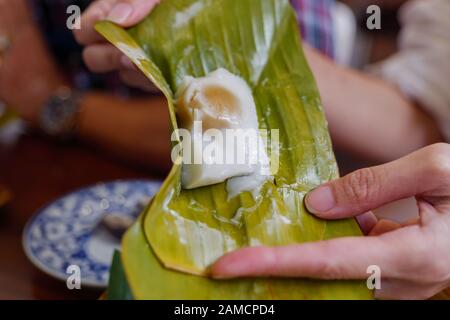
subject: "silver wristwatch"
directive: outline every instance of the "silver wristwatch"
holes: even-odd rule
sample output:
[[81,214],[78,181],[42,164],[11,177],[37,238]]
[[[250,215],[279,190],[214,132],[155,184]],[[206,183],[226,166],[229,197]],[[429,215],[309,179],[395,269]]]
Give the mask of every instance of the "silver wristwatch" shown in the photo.
[[43,132],[52,137],[65,139],[73,137],[76,132],[80,107],[81,94],[66,87],[60,89],[52,95],[44,107],[42,108],[39,121],[40,128]]

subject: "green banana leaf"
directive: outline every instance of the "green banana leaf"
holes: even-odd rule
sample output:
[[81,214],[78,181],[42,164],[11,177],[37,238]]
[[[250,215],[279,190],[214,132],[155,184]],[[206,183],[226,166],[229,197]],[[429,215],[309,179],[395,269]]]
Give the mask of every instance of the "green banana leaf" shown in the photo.
[[206,300],[210,299],[217,300],[258,300],[279,299],[283,300],[296,299],[302,300],[311,299],[371,299],[372,295],[363,281],[325,281],[290,279],[249,279],[227,280],[214,280],[204,277],[183,273],[165,268],[161,264],[148,242],[143,231],[143,222],[146,218],[145,214],[126,234],[123,241],[122,260],[126,270],[127,279],[133,291],[133,296],[137,299],[153,299],[158,300],[162,299],[181,300]]
[[127,281],[121,260],[121,256],[119,251],[115,251],[114,253],[110,270],[110,274],[107,292],[106,296],[108,300],[133,300],[133,297]]
[[216,281],[204,277],[210,265],[223,254],[242,247],[260,245],[284,245],[361,234],[355,220],[335,221],[319,220],[307,212],[303,203],[304,195],[314,187],[339,176],[318,92],[313,77],[303,54],[295,14],[287,0],[163,0],[144,21],[134,28],[125,30],[109,22],[100,22],[96,28],[102,35],[126,54],[162,92],[167,98],[172,127],[178,129],[173,96],[186,76],[201,77],[221,67],[245,79],[251,88],[256,103],[260,129],[279,129],[279,143],[266,145],[268,154],[279,155],[279,169],[274,176],[274,181],[265,183],[256,201],[248,191],[229,201],[224,183],[192,190],[182,190],[180,181],[181,165],[175,164],[164,184],[143,216],[124,238],[122,260],[133,296],[138,299],[242,299],[318,299],[337,298],[366,299],[372,296],[363,281],[328,281],[265,279],[250,280]]

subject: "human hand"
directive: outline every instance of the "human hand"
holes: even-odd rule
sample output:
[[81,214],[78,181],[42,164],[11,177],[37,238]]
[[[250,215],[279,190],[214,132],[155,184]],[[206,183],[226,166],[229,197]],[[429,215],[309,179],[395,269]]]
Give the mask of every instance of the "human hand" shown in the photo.
[[25,0],[10,1],[6,0],[0,0],[0,34],[9,44],[0,55],[0,100],[13,109],[21,116],[27,120],[34,121],[45,102],[62,84],[62,80],[41,36],[37,27],[33,22]]
[[102,73],[114,71],[118,71],[123,81],[129,85],[150,91],[154,88],[149,79],[146,78],[143,73],[134,66],[131,61],[116,48],[110,44],[97,33],[94,27],[96,23],[102,20],[108,20],[118,24],[124,27],[130,27],[137,24],[146,17],[160,0],[99,0],[92,3],[84,13],[81,18],[81,29],[73,31],[78,42],[86,47],[83,53],[84,61],[90,70],[97,73]]
[[320,218],[329,219],[338,219],[357,216],[390,202],[412,196],[416,197],[420,214],[420,218],[416,224],[403,227],[375,227],[381,235],[364,237],[353,237],[282,247],[262,247],[246,248],[226,255],[218,260],[212,267],[212,277],[226,278],[258,276],[299,277],[327,279],[367,279],[366,269],[374,264],[381,268],[381,289],[376,291],[375,296],[382,299],[428,299],[450,285],[450,144],[437,144],[425,148],[396,161],[381,166],[360,170],[340,179],[327,183],[310,193],[305,201],[310,211]]

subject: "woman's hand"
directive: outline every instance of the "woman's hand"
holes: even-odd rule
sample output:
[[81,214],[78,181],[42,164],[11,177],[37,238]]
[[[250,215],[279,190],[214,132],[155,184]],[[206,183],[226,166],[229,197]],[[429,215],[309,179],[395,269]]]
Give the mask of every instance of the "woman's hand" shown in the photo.
[[412,196],[416,196],[420,214],[420,219],[416,224],[403,227],[380,225],[375,226],[379,234],[382,229],[389,232],[376,236],[344,238],[284,247],[259,247],[242,249],[222,257],[212,268],[212,276],[218,278],[227,278],[255,276],[301,277],[327,279],[367,279],[366,269],[374,264],[381,268],[381,289],[376,291],[376,297],[386,299],[423,299],[431,297],[450,285],[450,144],[436,144],[421,150],[399,160],[381,166],[360,170],[340,179],[328,183],[311,192],[306,199],[306,204],[310,211],[322,219],[338,219],[357,216],[390,202]]
[[115,71],[119,71],[121,77],[124,82],[132,86],[141,88],[145,90],[152,90],[153,87],[150,81],[132,64],[130,60],[117,49],[100,36],[95,30],[95,24],[102,20],[108,20],[116,23],[124,27],[130,27],[137,24],[146,17],[160,0],[99,0],[92,3],[88,9],[83,14],[81,18],[81,29],[75,30],[74,34],[79,43],[86,46],[83,54],[85,62],[90,70],[97,73],[101,73]]
[[27,120],[34,121],[38,115],[41,108],[47,100],[63,83],[51,56],[48,51],[37,27],[33,22],[25,0],[0,0],[0,36],[10,43],[0,55],[0,100],[12,108],[20,115]]

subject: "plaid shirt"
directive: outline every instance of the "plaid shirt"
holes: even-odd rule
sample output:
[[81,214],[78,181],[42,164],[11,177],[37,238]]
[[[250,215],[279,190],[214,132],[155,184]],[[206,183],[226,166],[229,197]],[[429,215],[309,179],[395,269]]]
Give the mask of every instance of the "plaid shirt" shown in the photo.
[[[92,0],[29,0],[32,5],[35,16],[38,21],[52,51],[55,57],[65,72],[68,79],[72,81],[73,85],[80,90],[94,89],[108,89],[120,94],[128,94],[129,90],[121,84],[120,79],[114,75],[96,75],[89,73],[83,64],[81,56],[82,49],[75,41],[72,34],[66,27],[66,18],[67,20],[66,8],[70,5],[74,4],[79,6],[84,10]],[[330,11],[331,6],[334,4],[334,0],[290,0],[297,14],[299,24],[304,41],[328,56],[333,57],[332,21]]]
[[334,57],[333,28],[333,22],[331,14],[331,10],[335,4],[335,0],[290,0],[297,14],[297,18],[302,34],[303,40],[329,57]]

